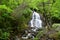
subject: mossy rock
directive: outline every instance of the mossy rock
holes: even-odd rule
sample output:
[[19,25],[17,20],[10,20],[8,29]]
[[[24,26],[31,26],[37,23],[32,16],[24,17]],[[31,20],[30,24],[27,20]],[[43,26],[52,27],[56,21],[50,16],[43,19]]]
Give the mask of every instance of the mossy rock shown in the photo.
[[57,33],[50,34],[49,37],[55,39],[55,40],[59,40],[60,38],[60,32],[55,32]]
[[60,26],[60,24],[56,23],[55,22],[52,26],[53,29],[55,29]]

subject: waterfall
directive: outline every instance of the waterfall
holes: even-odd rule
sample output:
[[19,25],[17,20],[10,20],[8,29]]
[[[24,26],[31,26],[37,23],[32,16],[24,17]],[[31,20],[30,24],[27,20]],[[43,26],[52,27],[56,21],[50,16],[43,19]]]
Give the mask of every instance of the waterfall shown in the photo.
[[34,10],[31,21],[30,22],[30,27],[42,28],[42,20],[40,19],[40,15],[36,12]]
[[30,32],[28,32],[28,34],[24,37],[22,36],[23,39],[28,39],[30,37],[34,38],[34,36],[32,36],[36,33],[34,32],[37,32],[38,29],[42,28],[42,21],[40,17],[39,13],[38,13],[34,11],[32,15],[32,18],[29,23],[29,27],[31,27]]

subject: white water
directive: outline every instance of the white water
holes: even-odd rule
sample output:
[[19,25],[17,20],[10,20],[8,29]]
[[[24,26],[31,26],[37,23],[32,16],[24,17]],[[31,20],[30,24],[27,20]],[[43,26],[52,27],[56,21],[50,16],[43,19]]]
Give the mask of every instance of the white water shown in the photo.
[[37,31],[35,30],[42,28],[42,19],[41,21],[40,17],[39,13],[38,13],[34,11],[32,17],[31,21],[30,22],[30,27],[36,28],[33,30]]
[[[30,29],[34,32],[37,32],[38,29],[42,28],[42,21],[40,17],[39,13],[38,13],[34,11],[32,15],[32,19],[30,21],[30,27],[32,27],[32,29]],[[33,38],[35,37],[31,35],[33,34],[31,33],[29,33],[25,36],[27,37],[21,37],[24,39],[28,39],[28,37],[32,36]]]

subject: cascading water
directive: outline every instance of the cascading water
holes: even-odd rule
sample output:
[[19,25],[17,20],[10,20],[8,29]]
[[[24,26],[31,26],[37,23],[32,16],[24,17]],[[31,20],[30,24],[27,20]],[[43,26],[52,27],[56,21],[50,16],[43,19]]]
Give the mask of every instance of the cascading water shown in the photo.
[[36,28],[35,29],[35,31],[38,29],[42,28],[42,22],[40,18],[40,15],[36,12],[34,10],[32,17],[32,18],[30,22],[30,27]]
[[[22,36],[23,39],[28,39],[30,37],[34,38],[34,36],[32,36],[36,33],[34,32],[37,32],[38,29],[42,28],[42,19],[41,21],[40,17],[39,13],[38,13],[34,11],[32,15],[32,19],[30,20],[29,24],[31,28],[29,33],[24,37]],[[33,34],[32,32],[33,30]]]

